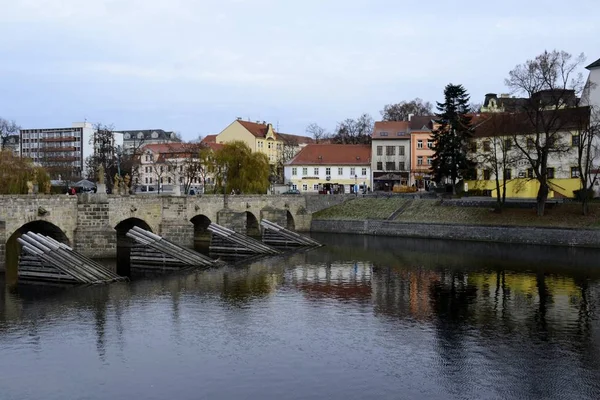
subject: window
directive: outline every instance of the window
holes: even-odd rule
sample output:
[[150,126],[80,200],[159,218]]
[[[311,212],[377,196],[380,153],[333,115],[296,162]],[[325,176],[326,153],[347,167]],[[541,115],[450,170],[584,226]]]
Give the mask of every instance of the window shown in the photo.
[[377,169],[379,171],[383,170],[383,163],[381,162],[377,162],[376,170]]
[[577,167],[571,167],[571,178],[579,178],[579,168]]
[[292,169],[292,176],[296,176],[297,174],[297,169],[298,168],[294,167]]
[[271,149],[272,147],[272,142],[268,142],[268,149]]
[[580,142],[580,136],[578,135],[572,135],[571,141],[572,143],[570,144],[574,147],[575,147],[579,146]]
[[491,144],[489,140],[487,140],[483,142],[483,148],[485,152],[490,152],[491,150]]
[[534,178],[534,175],[533,168],[528,168],[527,171],[527,178],[531,178],[530,179]]
[[433,147],[433,141],[432,139],[428,139],[427,142],[427,148],[432,149]]
[[377,154],[378,156],[382,156],[383,154],[383,146],[377,146]]
[[161,184],[164,183],[164,178],[162,177],[160,177],[160,182]]
[[533,149],[535,147],[535,143],[533,139],[531,138],[527,138],[526,143],[526,148],[529,149]]
[[418,156],[417,159],[417,165],[423,165],[423,158],[422,156]]
[[302,186],[302,190],[305,191],[309,190],[308,189],[308,188],[307,184],[303,184]]
[[431,157],[427,157],[427,165],[432,165],[433,158]]
[[397,136],[402,136],[406,135],[406,132],[400,131],[398,133],[397,131]]
[[548,168],[547,171],[547,178],[549,179],[553,179],[555,175],[555,169],[553,168]]
[[491,171],[489,169],[485,169],[484,171],[483,169],[483,179],[486,180],[490,180],[491,178]]
[[386,154],[387,156],[391,156],[395,155],[395,146],[386,146]]
[[350,169],[350,175],[353,176],[355,175],[355,169],[356,168],[352,167]]
[[338,175],[343,175],[343,169],[344,168],[340,167],[338,169]]
[[172,182],[171,177],[168,177],[168,184],[171,184]]
[[405,154],[405,147],[403,146],[399,146],[399,154],[400,156],[404,156]]
[[152,184],[153,183],[153,179],[151,176],[149,179],[149,183]]
[[367,168],[362,168],[362,176],[366,176],[367,174]]
[[423,147],[423,140],[418,140],[417,143],[417,149],[422,149]]
[[313,186],[313,190],[318,191],[319,189],[319,184],[314,184]]
[[306,167],[302,169],[302,175],[304,176],[308,175],[308,167],[307,169]]
[[293,184],[292,187],[293,190],[297,190],[297,185],[295,184]]
[[510,169],[505,169],[504,172],[504,180],[508,180],[512,179],[512,170]]
[[393,162],[386,162],[386,170],[389,171],[394,171],[395,169],[395,163]]
[[510,150],[512,147],[512,140],[510,139],[505,139],[504,144],[504,150]]
[[317,176],[319,175],[319,168],[317,167],[318,168],[314,168],[314,175]]
[[259,148],[263,148],[263,142],[262,141],[258,141],[258,146]]
[[405,162],[399,162],[399,169],[400,171],[404,171],[405,169]]
[[331,174],[331,169],[332,168],[328,167],[326,169],[326,176],[330,176]]
[[145,178],[145,183],[148,184],[148,177]]
[[161,175],[164,171],[163,166],[161,166],[160,169],[160,170]]
[[380,132],[380,136],[388,136],[388,132]]

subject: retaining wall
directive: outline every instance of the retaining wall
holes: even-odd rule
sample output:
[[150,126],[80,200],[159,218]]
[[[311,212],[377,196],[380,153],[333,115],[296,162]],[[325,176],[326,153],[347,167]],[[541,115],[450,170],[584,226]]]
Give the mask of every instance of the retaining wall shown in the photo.
[[600,248],[600,230],[588,229],[574,229],[504,226],[491,226],[447,224],[411,223],[401,223],[392,221],[376,220],[312,220],[311,227],[312,232],[348,233],[355,234],[391,236],[419,238],[440,239],[522,244]]

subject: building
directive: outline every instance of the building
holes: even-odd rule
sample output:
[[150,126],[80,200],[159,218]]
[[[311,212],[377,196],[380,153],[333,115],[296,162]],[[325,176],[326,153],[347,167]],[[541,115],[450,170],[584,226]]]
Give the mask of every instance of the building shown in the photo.
[[[238,118],[217,135],[214,141],[221,144],[237,141],[243,141],[254,152],[259,152],[264,154],[268,157],[270,165],[284,164],[294,156],[306,145],[313,142],[312,138],[296,135],[280,133],[275,131],[272,124],[264,122],[252,122],[243,120]],[[209,135],[203,140],[212,141],[212,135]]]
[[372,143],[371,166],[373,173],[372,180],[374,184],[373,189],[377,191],[391,191],[395,185],[410,186],[411,156],[411,144],[410,121],[378,121],[375,124],[372,136]]
[[[498,174],[501,187],[506,180],[506,198],[536,198],[540,183],[536,180],[528,158],[517,145],[526,150],[531,150],[530,157],[536,159],[535,136],[535,129],[526,113],[491,113],[478,115],[474,124],[473,141],[471,145],[472,159],[477,162],[477,180],[467,180],[466,185],[469,190],[477,190],[494,197],[496,196],[496,178]],[[580,130],[589,117],[589,107],[567,108],[556,111],[547,111],[555,115],[554,120],[561,124],[552,136],[556,143],[553,147],[560,150],[549,153],[547,170],[550,186],[549,198],[574,198],[574,191],[581,188],[578,164],[578,147]]]
[[284,167],[285,183],[289,185],[291,189],[299,190],[303,193],[355,193],[356,189],[363,191],[371,188],[371,146],[367,145],[319,144],[308,144],[294,157]]
[[73,123],[71,127],[59,128],[20,129],[21,155],[32,159],[35,164],[44,167],[54,179],[64,179],[81,178],[85,172],[85,159],[93,154],[93,141],[94,128],[90,122]]
[[147,130],[122,130],[117,133],[122,133],[123,139],[123,144],[124,152],[131,154],[135,152],[145,145],[156,144],[181,142],[181,140],[175,132],[170,132],[159,129],[151,129]]
[[410,120],[411,150],[411,158],[410,181],[413,184],[419,189],[424,189],[433,179],[431,168],[434,154],[434,143],[432,135],[432,131],[437,128],[436,116],[413,116]]
[[587,66],[586,69],[590,70],[589,74],[582,98],[582,104],[585,106],[590,106],[600,109],[600,58],[593,63]]
[[16,134],[14,135],[9,135],[4,138],[3,149],[7,149],[6,150],[10,149],[17,158],[18,156],[19,158],[21,149],[20,148],[20,135]]
[[[176,184],[180,185],[184,190],[194,188],[201,192],[205,190],[205,185],[210,186],[214,184],[214,177],[208,170],[207,165],[202,165],[196,156],[203,144],[175,142],[144,145],[141,149],[140,160],[137,173],[133,183],[143,191],[171,191]],[[223,145],[211,143],[206,146],[214,151]]]

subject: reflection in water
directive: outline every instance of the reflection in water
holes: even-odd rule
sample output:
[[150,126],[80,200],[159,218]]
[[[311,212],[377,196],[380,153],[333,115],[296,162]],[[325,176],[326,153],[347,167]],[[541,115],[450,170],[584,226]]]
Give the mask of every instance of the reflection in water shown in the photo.
[[0,384],[8,399],[84,397],[92,399],[113,398],[397,398],[399,393],[408,398],[600,398],[600,337],[599,333],[600,275],[597,251],[352,236],[318,235],[328,247],[252,262],[246,265],[146,279],[107,286],[65,290],[0,286]]

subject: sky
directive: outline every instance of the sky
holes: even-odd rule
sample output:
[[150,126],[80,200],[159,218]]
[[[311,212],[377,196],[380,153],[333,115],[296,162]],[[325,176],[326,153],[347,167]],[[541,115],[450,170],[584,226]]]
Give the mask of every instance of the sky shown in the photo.
[[77,121],[111,124],[118,129],[162,129],[180,132],[185,140],[219,132],[236,118],[270,122],[283,133],[305,134],[306,126],[313,122],[333,131],[337,122],[369,113],[377,120],[384,105],[418,97],[432,102],[440,100],[446,83],[463,84],[471,95],[472,102],[482,102],[486,92],[507,93],[504,81],[511,69],[546,50],[563,49],[575,55],[585,53],[588,64],[600,58],[600,1],[512,0],[495,1],[305,0],[0,0],[0,118],[13,119],[24,128],[63,127]]

